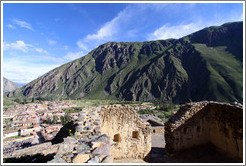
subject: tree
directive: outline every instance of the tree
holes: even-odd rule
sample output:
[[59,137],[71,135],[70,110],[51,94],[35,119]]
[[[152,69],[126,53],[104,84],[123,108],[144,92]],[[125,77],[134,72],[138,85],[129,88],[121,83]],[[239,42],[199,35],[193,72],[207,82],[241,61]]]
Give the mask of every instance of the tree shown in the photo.
[[64,117],[65,121],[65,123],[68,123],[70,121],[70,117],[68,113],[65,113]]
[[58,119],[58,118],[55,114],[53,117],[53,123],[56,124]]
[[61,116],[61,123],[64,125],[70,121],[71,120],[69,114],[67,113],[66,112],[64,116],[65,117]]
[[61,116],[60,119],[61,123],[64,124],[64,116]]

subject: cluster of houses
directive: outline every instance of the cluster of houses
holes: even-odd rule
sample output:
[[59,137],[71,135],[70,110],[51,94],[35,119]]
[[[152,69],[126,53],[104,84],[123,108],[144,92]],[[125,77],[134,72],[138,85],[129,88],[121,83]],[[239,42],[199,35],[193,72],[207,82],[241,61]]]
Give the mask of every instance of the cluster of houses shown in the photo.
[[[41,136],[43,141],[51,140],[59,131],[62,126],[59,122],[60,122],[60,117],[65,115],[65,112],[61,109],[77,106],[68,101],[63,101],[61,102],[45,102],[41,104],[35,103],[31,103],[23,105],[17,105],[13,108],[7,109],[3,114],[3,118],[4,122],[3,127],[3,133],[4,145],[6,145],[6,149],[15,149],[16,145],[26,141],[22,141],[26,139],[31,139],[30,143],[40,143],[40,138]],[[58,124],[51,124],[47,125],[43,122],[46,122],[47,118],[53,119],[56,115]],[[71,115],[71,118],[76,118],[76,113]]]
[[3,113],[3,117],[6,123],[5,123],[3,127],[5,128],[9,127],[8,131],[14,128],[22,129],[36,127],[38,126],[48,118],[49,116],[52,120],[53,116],[57,116],[59,121],[61,116],[65,116],[65,112],[61,109],[75,106],[74,104],[67,102],[46,102],[42,104],[37,104],[33,103],[22,105],[16,105],[15,108],[10,108]]

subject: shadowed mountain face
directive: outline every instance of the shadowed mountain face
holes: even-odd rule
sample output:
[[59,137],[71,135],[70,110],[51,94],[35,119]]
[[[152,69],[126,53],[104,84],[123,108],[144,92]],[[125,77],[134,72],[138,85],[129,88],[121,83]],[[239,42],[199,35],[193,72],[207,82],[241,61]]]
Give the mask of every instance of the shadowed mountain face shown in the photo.
[[16,96],[39,97],[48,99],[55,98],[64,98],[77,99],[81,98],[106,99],[140,100],[144,101],[161,100],[163,101],[170,100],[177,103],[181,103],[189,101],[213,100],[220,101],[237,101],[242,102],[243,98],[243,22],[226,23],[225,25],[206,28],[197,32],[177,40],[175,39],[141,42],[109,42],[102,45],[91,51],[88,55],[63,65],[47,73],[18,90],[7,95],[10,96]]
[[19,88],[20,88],[20,86],[9,80],[4,77],[3,78],[3,93],[13,91]]

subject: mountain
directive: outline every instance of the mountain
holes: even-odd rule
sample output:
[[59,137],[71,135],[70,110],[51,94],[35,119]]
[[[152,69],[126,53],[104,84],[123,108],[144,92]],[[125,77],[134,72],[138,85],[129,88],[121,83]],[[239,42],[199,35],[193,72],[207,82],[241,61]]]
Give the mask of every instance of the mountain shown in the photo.
[[168,101],[179,103],[190,101],[212,100],[229,102],[236,101],[243,102],[243,22],[233,22],[224,24],[220,26],[215,26],[209,27],[179,39],[173,39],[142,42],[108,42],[98,47],[85,56],[56,68],[33,81],[20,89],[8,94],[8,96],[16,96],[39,97],[49,99],[54,98],[67,99],[65,98],[76,99],[82,98],[101,99],[113,99],[132,100],[151,101],[155,100]]
[[16,89],[20,88],[20,86],[9,80],[4,77],[3,78],[3,93],[4,93],[16,90]]

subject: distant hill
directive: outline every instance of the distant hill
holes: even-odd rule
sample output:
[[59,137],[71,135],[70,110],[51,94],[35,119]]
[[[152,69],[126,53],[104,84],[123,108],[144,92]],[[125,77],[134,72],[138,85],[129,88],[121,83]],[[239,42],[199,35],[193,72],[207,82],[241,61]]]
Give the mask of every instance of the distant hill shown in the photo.
[[16,96],[39,97],[49,99],[55,98],[66,99],[77,99],[81,98],[134,100],[149,101],[157,100],[166,101],[172,101],[176,103],[183,103],[189,101],[211,100],[231,102],[234,101],[243,102],[243,22],[224,23],[222,26],[214,26],[206,28],[192,34],[179,39],[174,39],[140,42],[109,42],[102,45],[93,50],[87,55],[78,59],[63,65],[47,73],[21,88],[13,92],[8,94],[8,96]]
[[4,77],[3,78],[3,93],[8,92],[10,92],[15,90],[21,87],[22,86],[20,86],[9,80]]

